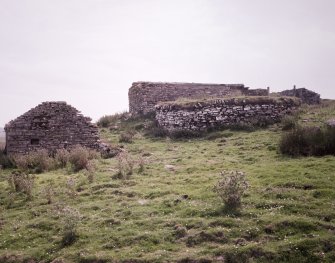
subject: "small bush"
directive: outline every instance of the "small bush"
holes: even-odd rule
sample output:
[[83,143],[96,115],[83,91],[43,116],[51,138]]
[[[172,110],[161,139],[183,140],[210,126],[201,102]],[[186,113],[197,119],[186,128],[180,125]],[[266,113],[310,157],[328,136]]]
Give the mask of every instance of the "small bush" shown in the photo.
[[287,130],[291,130],[298,126],[297,122],[298,120],[296,116],[290,115],[286,115],[288,116],[284,116],[281,121],[282,129],[282,130],[286,131]]
[[42,189],[42,193],[45,197],[47,199],[47,203],[50,204],[54,201],[53,200],[55,194],[54,187],[55,187],[53,183],[49,182],[51,183],[49,183]]
[[303,127],[299,126],[290,131],[283,134],[280,141],[279,147],[281,153],[286,154],[292,156],[300,156],[298,155],[307,156],[312,156],[335,155],[335,128],[327,127],[320,128],[316,127]]
[[86,170],[84,172],[89,182],[89,183],[93,183],[96,169],[95,164],[91,161],[89,161],[86,167]]
[[244,173],[239,171],[233,171],[229,172],[224,170],[220,175],[224,177],[214,186],[214,192],[217,193],[224,203],[226,208],[230,210],[236,210],[240,208],[241,204],[241,199],[244,193],[248,188],[249,186],[246,180]]
[[133,142],[133,138],[135,134],[133,131],[125,131],[127,132],[122,132],[119,137],[119,142],[122,143],[131,143]]
[[24,193],[27,197],[27,199],[31,199],[33,195],[34,179],[34,177],[30,175],[18,172],[13,172],[8,178],[8,183],[12,191]]
[[168,131],[165,129],[159,126],[157,121],[155,120],[154,120],[146,127],[146,131],[145,133],[146,135],[151,137],[158,138],[167,137],[168,135]]
[[123,120],[127,120],[129,117],[129,113],[127,112],[120,112],[122,113],[117,113],[113,115],[107,115],[103,116],[98,120],[97,125],[100,127],[106,128],[112,125],[117,123],[118,121]]
[[70,154],[66,149],[60,149],[56,150],[55,158],[56,166],[60,168],[65,168],[68,162],[69,162]]
[[70,207],[65,207],[58,212],[58,214],[62,222],[62,227],[63,225],[62,231],[61,247],[66,247],[71,245],[77,240],[78,236],[77,227],[82,217],[78,210],[75,209]]
[[11,159],[5,154],[3,150],[0,149],[0,168],[4,168],[4,169],[8,168],[12,168],[14,165]]
[[127,152],[122,152],[117,156],[118,166],[118,177],[121,179],[129,179],[130,177],[133,173],[134,162],[131,157]]
[[89,151],[85,148],[79,145],[78,145],[71,149],[69,157],[69,161],[71,164],[74,171],[75,172],[86,168],[88,164],[90,155]]
[[76,182],[71,176],[67,181],[66,183],[67,195],[72,198],[75,198],[77,195],[76,186]]
[[138,164],[139,168],[138,169],[138,173],[143,173],[145,168],[146,161],[145,160],[141,155],[138,160]]
[[14,162],[17,167],[18,168],[23,171],[28,172],[35,173],[39,173],[51,170],[54,166],[54,162],[53,158],[50,157],[47,150],[45,149],[40,149],[40,150],[29,152],[28,154],[22,155],[18,155],[13,157]]

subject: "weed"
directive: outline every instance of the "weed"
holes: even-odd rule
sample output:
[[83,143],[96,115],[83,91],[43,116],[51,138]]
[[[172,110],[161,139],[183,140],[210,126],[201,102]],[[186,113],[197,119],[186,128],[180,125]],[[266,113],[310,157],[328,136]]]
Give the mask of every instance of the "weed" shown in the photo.
[[54,187],[55,187],[53,183],[49,182],[51,183],[49,183],[42,189],[42,193],[45,197],[47,199],[47,203],[50,204],[54,201],[53,200],[55,194]]
[[69,162],[70,154],[66,149],[60,149],[56,150],[55,158],[56,166],[60,168],[65,168],[68,162]]
[[122,132],[119,137],[119,142],[122,143],[131,143],[133,142],[133,138],[135,134],[135,132],[131,131],[124,131],[126,132]]
[[99,127],[103,127],[106,128],[112,125],[117,123],[118,121],[123,120],[127,120],[129,117],[129,113],[127,112],[120,112],[122,113],[117,113],[113,115],[107,115],[103,116],[98,120],[97,124]]
[[71,245],[77,240],[78,236],[77,227],[82,217],[78,210],[67,206],[68,207],[66,207],[59,211],[58,215],[60,216],[62,223],[63,228],[62,229],[62,234],[61,245],[62,247],[66,247]]
[[298,119],[297,116],[291,115],[287,115],[283,117],[281,121],[282,129],[284,131],[291,130],[297,127],[298,123]]
[[332,154],[333,156],[335,153],[335,128],[327,127],[320,128],[316,127],[305,127],[299,126],[292,130],[283,134],[281,138],[279,146],[281,153],[293,156],[297,156],[301,155],[306,156],[320,156]]
[[118,176],[122,179],[129,179],[133,172],[134,162],[130,155],[125,151],[123,152],[122,152],[117,156],[118,166]]
[[14,172],[8,176],[8,183],[10,188],[12,191],[24,193],[26,195],[27,199],[32,199],[33,193],[34,182],[34,178],[32,175],[26,174],[19,172]]
[[17,167],[21,170],[25,172],[37,173],[41,173],[47,171],[48,171],[54,168],[54,162],[53,158],[50,157],[48,151],[45,149],[41,149],[39,150],[30,152],[24,155],[17,155],[13,157],[14,162]]
[[95,164],[91,161],[89,161],[86,167],[86,170],[84,172],[89,182],[89,183],[93,183],[96,169]]
[[224,177],[214,186],[214,190],[222,200],[224,203],[226,208],[230,210],[238,210],[241,206],[241,199],[244,193],[248,188],[249,186],[246,180],[244,172],[238,171],[223,171],[219,174]]
[[12,160],[5,154],[5,150],[4,150],[3,146],[0,146],[0,168],[12,168],[14,166]]
[[79,145],[78,145],[71,149],[69,157],[69,161],[71,164],[73,168],[74,172],[84,169],[87,167],[89,160],[89,151],[85,148]]
[[138,169],[138,173],[143,173],[145,168],[146,161],[145,160],[141,155],[138,160],[138,164],[139,168]]
[[66,187],[68,196],[72,198],[75,198],[77,195],[76,186],[76,182],[71,176],[66,182]]

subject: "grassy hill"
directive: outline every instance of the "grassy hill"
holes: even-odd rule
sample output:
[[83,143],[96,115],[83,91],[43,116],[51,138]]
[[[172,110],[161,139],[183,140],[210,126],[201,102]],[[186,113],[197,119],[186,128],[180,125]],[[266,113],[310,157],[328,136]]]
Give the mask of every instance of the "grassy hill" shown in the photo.
[[[101,129],[101,135],[106,141],[117,144],[122,130],[133,128],[137,130],[133,143],[124,144],[124,148],[128,151],[134,164],[134,171],[128,180],[118,179],[118,158],[97,161],[93,184],[89,182],[86,172],[70,173],[67,168],[36,175],[32,200],[27,200],[23,194],[11,193],[7,180],[11,170],[0,170],[0,262],[26,262],[30,260],[50,262],[56,258],[61,262],[335,262],[335,156],[289,158],[278,153],[278,142],[283,132],[279,125],[251,132],[226,130],[212,133],[203,138],[176,141],[166,138],[151,138],[144,135],[141,129],[147,124],[139,120],[119,122],[117,129]],[[222,202],[213,190],[222,170],[244,171],[250,187],[242,199],[242,209],[238,214],[224,210]],[[315,125],[335,115],[335,101],[328,101],[319,106],[304,107],[300,116],[300,123]],[[62,228],[77,223],[77,239],[72,245],[62,246]],[[46,191],[51,184],[53,191],[53,202],[48,205]]]

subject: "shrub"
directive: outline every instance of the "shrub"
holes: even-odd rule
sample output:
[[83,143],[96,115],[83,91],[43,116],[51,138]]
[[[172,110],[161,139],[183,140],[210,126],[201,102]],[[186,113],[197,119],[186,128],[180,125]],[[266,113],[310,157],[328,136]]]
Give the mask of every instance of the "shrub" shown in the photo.
[[123,132],[120,134],[119,141],[121,143],[131,143],[133,142],[133,138],[135,134],[133,131],[125,131],[127,132]]
[[78,171],[86,168],[88,164],[90,155],[89,151],[85,148],[79,145],[78,145],[71,149],[69,156],[69,161],[71,164],[74,171],[76,172]]
[[49,155],[47,150],[45,149],[40,149],[40,150],[29,152],[28,154],[22,155],[18,155],[13,157],[14,162],[17,167],[21,170],[27,172],[35,173],[39,173],[44,172],[50,170],[54,167],[54,161]]
[[71,176],[66,182],[66,187],[68,196],[72,198],[75,198],[77,195],[76,186],[76,182]]
[[222,200],[224,203],[226,208],[230,210],[237,210],[241,205],[241,199],[244,193],[248,188],[249,186],[247,182],[245,177],[245,173],[238,171],[223,171],[219,174],[224,177],[214,186],[214,190]]
[[126,120],[129,118],[128,114],[129,116],[128,112],[120,112],[122,113],[118,113],[111,115],[107,115],[103,116],[98,120],[97,125],[100,127],[106,128],[117,122],[121,120]]
[[146,132],[144,133],[148,136],[156,138],[160,138],[168,136],[168,131],[165,129],[159,126],[157,121],[155,120],[154,119],[146,128]]
[[306,156],[321,156],[330,154],[333,155],[335,154],[335,128],[327,127],[320,128],[316,127],[304,127],[298,126],[290,131],[282,135],[279,146],[280,152],[292,156],[297,156],[301,155]]
[[56,166],[60,168],[65,168],[67,164],[69,161],[70,153],[65,149],[60,149],[56,150],[55,158]]
[[298,126],[297,122],[298,120],[296,116],[291,115],[287,115],[283,117],[281,121],[282,129],[283,130],[291,130]]
[[91,161],[89,161],[86,167],[86,168],[85,172],[84,172],[89,182],[89,183],[93,183],[94,179],[95,173],[96,168],[93,162]]
[[0,168],[12,168],[14,165],[11,159],[6,155],[2,149],[0,149]]
[[49,182],[51,183],[49,183],[42,189],[42,193],[45,197],[47,199],[47,203],[50,204],[53,202],[54,194],[55,194],[54,187],[55,187],[53,183]]
[[127,152],[122,152],[117,156],[118,168],[118,177],[122,179],[129,179],[133,172],[134,162],[131,157]]
[[77,239],[79,235],[78,236],[77,228],[78,224],[80,221],[82,217],[78,210],[75,209],[70,207],[65,207],[58,212],[58,214],[62,222],[62,233],[61,246],[64,247],[72,245]]
[[146,161],[145,160],[141,155],[138,160],[138,164],[139,168],[138,169],[138,173],[143,173],[145,168]]
[[18,172],[13,172],[8,178],[8,183],[12,191],[24,193],[27,197],[27,199],[31,199],[33,195],[34,179],[34,177],[30,175]]

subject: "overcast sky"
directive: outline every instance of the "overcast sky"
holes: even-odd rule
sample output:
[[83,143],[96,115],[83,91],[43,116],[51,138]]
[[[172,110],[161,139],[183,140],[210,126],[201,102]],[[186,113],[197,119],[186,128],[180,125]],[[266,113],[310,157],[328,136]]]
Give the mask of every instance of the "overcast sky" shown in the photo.
[[128,90],[132,82],[142,80],[155,81],[230,83],[242,83],[252,88],[265,88],[270,85],[272,92],[291,88],[295,84],[299,87],[305,87],[321,94],[323,98],[335,98],[335,0],[147,0],[0,0],[0,127],[43,101],[66,101],[95,120],[104,115],[128,109]]

